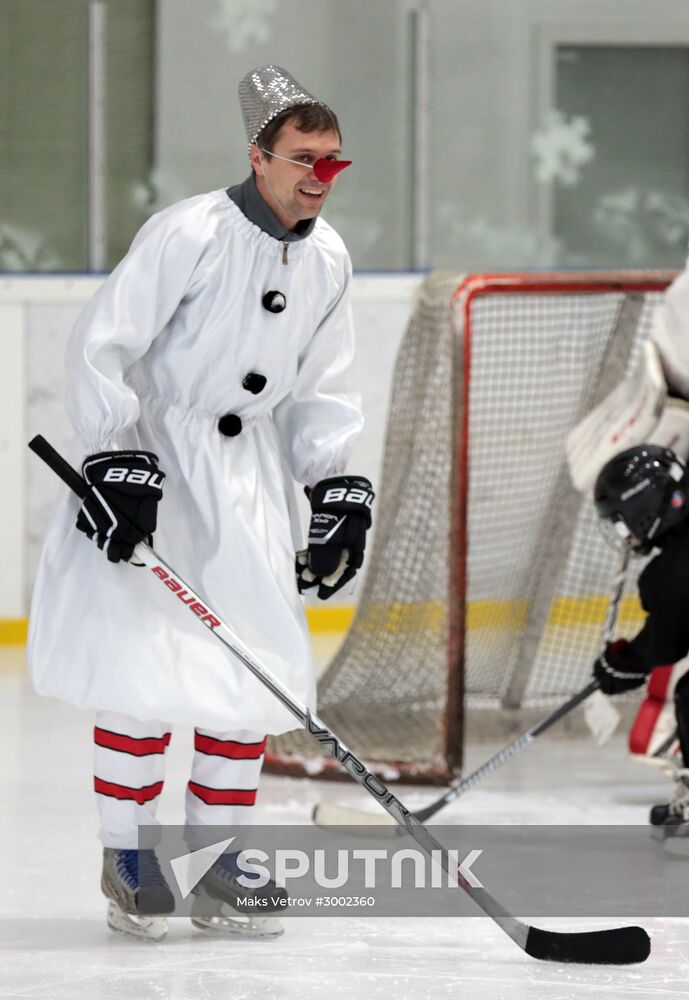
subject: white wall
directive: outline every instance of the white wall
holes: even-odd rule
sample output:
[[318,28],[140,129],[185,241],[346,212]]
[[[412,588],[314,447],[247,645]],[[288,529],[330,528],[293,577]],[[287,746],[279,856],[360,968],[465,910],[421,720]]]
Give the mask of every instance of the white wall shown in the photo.
[[[2,488],[0,492],[0,523],[3,527],[3,560],[0,572],[0,618],[19,618],[28,613],[29,599],[42,539],[57,492],[64,488],[52,473],[25,448],[29,439],[40,432],[64,453],[69,447],[71,433],[64,410],[64,347],[76,317],[103,279],[84,277],[15,277],[0,279],[0,327],[3,347],[0,374],[0,460],[2,464]],[[416,275],[356,275],[353,288],[353,305],[358,334],[356,378],[362,392],[367,424],[355,448],[349,469],[369,476],[376,484],[381,459],[387,401],[395,355],[409,315],[414,292],[421,279]],[[353,595],[342,595],[341,603],[351,603]]]

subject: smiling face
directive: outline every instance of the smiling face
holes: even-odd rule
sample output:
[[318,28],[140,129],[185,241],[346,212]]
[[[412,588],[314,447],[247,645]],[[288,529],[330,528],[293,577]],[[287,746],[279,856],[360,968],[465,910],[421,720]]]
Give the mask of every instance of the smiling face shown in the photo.
[[[313,164],[320,159],[338,159],[341,151],[340,133],[334,130],[305,132],[296,127],[294,120],[290,118],[282,126],[271,147],[275,157],[261,151],[255,143],[251,146],[251,163],[256,175],[256,184],[261,195],[286,228],[291,229],[300,221],[310,219],[319,214],[328,195],[336,183],[336,178],[326,183],[319,181],[313,173]],[[299,163],[287,162],[276,157],[284,157]]]

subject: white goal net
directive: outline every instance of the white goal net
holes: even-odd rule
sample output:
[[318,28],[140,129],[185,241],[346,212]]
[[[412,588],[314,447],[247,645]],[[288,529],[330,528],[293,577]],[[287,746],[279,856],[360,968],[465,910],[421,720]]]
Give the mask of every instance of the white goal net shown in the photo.
[[[386,776],[442,781],[461,764],[464,712],[504,713],[556,705],[587,682],[599,644],[617,559],[601,539],[591,502],[574,491],[567,472],[564,445],[569,430],[636,364],[641,342],[649,334],[654,306],[673,275],[665,273],[604,272],[587,273],[469,276],[434,272],[423,284],[396,362],[387,428],[382,479],[377,488],[375,541],[367,556],[368,572],[354,623],[319,685],[319,713],[342,739]],[[295,773],[327,773],[331,763],[315,757],[302,733],[273,739],[269,765]],[[637,629],[640,619],[632,578],[620,615],[619,632]]]

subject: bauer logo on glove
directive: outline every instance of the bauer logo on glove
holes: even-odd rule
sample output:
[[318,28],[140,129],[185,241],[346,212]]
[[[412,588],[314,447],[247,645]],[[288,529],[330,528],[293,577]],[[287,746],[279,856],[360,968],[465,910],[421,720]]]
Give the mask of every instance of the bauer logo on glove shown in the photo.
[[82,474],[89,486],[77,518],[76,527],[97,543],[98,547],[105,550],[110,562],[127,561],[131,558],[135,545],[152,536],[157,524],[157,505],[162,496],[162,490],[165,474],[159,469],[157,456],[147,451],[115,451],[98,453],[88,457],[83,463]]
[[330,504],[339,504],[346,501],[355,505],[363,505],[371,509],[374,496],[369,483],[367,488],[363,488],[331,487],[326,490],[322,500],[323,505]]
[[300,592],[316,586],[319,599],[328,599],[354,577],[363,563],[367,531],[371,524],[371,510],[374,494],[370,483],[366,478],[342,476],[321,481],[310,491],[311,517],[307,549],[296,554],[297,583]]

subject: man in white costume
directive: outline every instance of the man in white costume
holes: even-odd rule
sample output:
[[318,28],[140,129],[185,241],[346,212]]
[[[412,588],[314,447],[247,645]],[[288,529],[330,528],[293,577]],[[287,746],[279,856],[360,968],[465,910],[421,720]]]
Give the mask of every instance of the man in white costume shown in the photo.
[[[91,488],[81,507],[66,493],[47,536],[34,593],[29,642],[30,669],[36,690],[97,711],[95,781],[104,849],[103,890],[110,900],[108,918],[113,929],[160,939],[175,904],[152,851],[137,851],[139,824],[153,824],[164,775],[164,756],[173,722],[195,725],[195,755],[186,797],[187,826],[245,824],[255,800],[266,736],[294,728],[293,717],[176,602],[162,599],[145,575],[124,564],[136,543],[152,535],[165,482],[155,545],[231,624],[244,642],[302,701],[315,705],[315,677],[301,591],[313,585],[325,599],[351,578],[361,566],[373,495],[368,480],[344,475],[349,450],[363,423],[358,397],[349,385],[354,343],[349,296],[352,266],[341,238],[318,216],[338,173],[348,163],[339,159],[341,139],[336,115],[279,66],[266,66],[248,73],[238,86],[252,169],[250,179],[235,187],[193,197],[159,212],[142,227],[128,253],[81,314],[68,347],[68,413],[77,437],[73,454]],[[233,903],[237,873],[235,855],[224,855],[200,887],[219,902]],[[295,505],[295,482],[306,487],[312,510],[308,549],[294,555],[301,545]],[[237,932],[236,920],[222,919],[198,924]],[[247,933],[264,933],[257,919]]]

